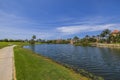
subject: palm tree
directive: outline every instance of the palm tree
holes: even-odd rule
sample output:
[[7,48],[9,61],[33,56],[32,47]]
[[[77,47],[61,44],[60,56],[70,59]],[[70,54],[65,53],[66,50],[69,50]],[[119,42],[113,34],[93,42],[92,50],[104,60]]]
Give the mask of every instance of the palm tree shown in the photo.
[[87,35],[86,34],[85,39],[89,39],[90,37],[91,36]]
[[36,37],[37,36],[33,35],[31,40],[30,41],[31,44],[35,44],[35,41]]
[[108,29],[106,29],[99,35],[103,38],[101,39],[105,39],[107,42],[108,37],[109,38],[111,31]]
[[33,35],[32,38],[33,40],[36,39],[36,35]]
[[100,34],[101,39],[104,39],[105,35],[103,32]]
[[97,35],[97,41],[98,43],[100,39],[100,35]]
[[106,38],[108,38],[111,32],[109,29],[106,29],[102,32],[104,33]]
[[76,42],[79,40],[79,37],[76,36],[72,39]]
[[110,34],[108,39],[110,43],[113,43],[115,40],[115,36],[114,36],[111,34]]

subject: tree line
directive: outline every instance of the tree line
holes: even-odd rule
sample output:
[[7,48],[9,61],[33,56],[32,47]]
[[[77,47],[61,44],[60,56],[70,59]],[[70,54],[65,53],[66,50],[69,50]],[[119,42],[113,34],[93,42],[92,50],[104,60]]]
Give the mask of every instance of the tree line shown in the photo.
[[112,31],[108,29],[104,29],[106,30],[103,30],[100,34],[95,36],[96,35],[91,36],[87,35],[83,38],[81,40],[79,37],[75,36],[73,39],[75,45],[89,45],[89,43],[120,43],[120,31],[115,32],[117,33],[112,33]]
[[36,39],[36,35],[33,35],[30,40],[26,39],[24,40],[20,39],[16,40],[10,39],[4,39],[0,40],[0,42],[29,42],[31,44],[35,44],[35,42],[39,42],[46,43],[51,44],[49,43],[56,44],[69,44],[70,43],[76,45],[89,45],[89,43],[120,43],[120,31],[118,32],[114,35],[111,30],[107,29],[103,30],[99,35],[95,35],[91,36],[87,35],[83,38],[80,39],[78,36],[74,36],[73,38],[63,39],[50,40]]

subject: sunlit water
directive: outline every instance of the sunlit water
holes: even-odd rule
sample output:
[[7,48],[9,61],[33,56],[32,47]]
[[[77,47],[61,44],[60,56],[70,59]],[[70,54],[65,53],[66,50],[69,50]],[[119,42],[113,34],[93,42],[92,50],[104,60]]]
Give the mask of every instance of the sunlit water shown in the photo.
[[120,49],[101,48],[93,47],[87,47],[75,46],[67,44],[41,44],[43,45],[26,46],[23,47],[26,48],[27,48],[32,50],[37,53],[50,58],[61,63],[71,65],[69,66],[73,66],[81,69],[81,68],[86,70],[99,76],[101,76],[106,80],[120,80]]

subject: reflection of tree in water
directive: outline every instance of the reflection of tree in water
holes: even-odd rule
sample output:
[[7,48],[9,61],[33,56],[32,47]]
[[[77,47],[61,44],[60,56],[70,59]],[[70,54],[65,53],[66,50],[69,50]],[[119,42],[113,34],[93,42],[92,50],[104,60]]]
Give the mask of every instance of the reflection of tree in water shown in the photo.
[[35,45],[33,44],[30,46],[33,51],[35,51]]
[[[101,57],[104,63],[104,65],[111,67],[109,66],[112,65],[113,61],[113,56],[115,56],[111,54],[111,50],[108,48],[98,48],[101,50],[99,50],[101,54]],[[111,64],[111,62],[112,62],[112,63]]]
[[120,49],[118,48],[114,48],[110,50],[115,53],[113,53],[117,58],[118,56],[120,60]]

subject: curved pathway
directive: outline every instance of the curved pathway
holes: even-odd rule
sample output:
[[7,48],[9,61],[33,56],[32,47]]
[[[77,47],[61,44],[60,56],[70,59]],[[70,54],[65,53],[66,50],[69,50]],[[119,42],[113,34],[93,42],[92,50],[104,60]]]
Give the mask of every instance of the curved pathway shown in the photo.
[[14,46],[10,46],[6,47],[2,49],[0,49],[0,80],[13,80],[14,72],[14,53],[13,55],[14,51],[13,50]]

